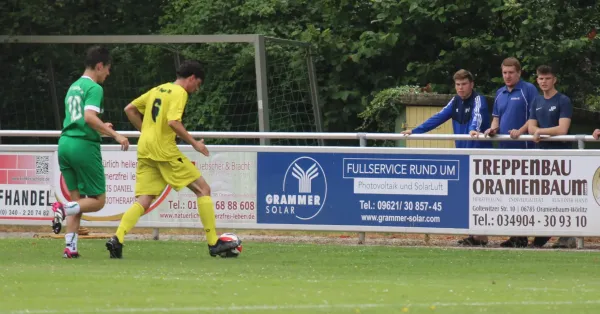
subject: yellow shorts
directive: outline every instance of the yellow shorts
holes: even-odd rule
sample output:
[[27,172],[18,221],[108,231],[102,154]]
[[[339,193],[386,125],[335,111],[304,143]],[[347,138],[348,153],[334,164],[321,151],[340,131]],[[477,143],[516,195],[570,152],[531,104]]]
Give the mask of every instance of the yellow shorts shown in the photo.
[[182,189],[201,177],[201,173],[191,161],[183,155],[175,161],[157,161],[146,158],[138,158],[136,174],[135,196],[146,195],[159,195],[163,191],[167,184],[177,191]]

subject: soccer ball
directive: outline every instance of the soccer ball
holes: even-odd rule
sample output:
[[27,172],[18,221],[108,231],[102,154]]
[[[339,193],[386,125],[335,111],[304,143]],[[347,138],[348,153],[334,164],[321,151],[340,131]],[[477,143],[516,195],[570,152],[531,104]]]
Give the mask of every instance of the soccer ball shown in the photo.
[[221,235],[220,235],[219,239],[223,242],[229,242],[233,241],[237,242],[238,246],[228,251],[226,251],[219,254],[223,258],[231,258],[238,257],[242,251],[242,248],[241,241],[238,236],[233,233],[225,233]]

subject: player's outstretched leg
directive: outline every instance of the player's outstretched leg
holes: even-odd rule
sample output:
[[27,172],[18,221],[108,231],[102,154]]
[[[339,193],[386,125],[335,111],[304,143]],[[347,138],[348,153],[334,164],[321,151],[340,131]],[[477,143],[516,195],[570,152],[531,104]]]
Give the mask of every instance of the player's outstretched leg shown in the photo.
[[187,187],[194,192],[198,198],[197,197],[198,210],[199,216],[205,232],[210,256],[214,257],[219,255],[221,253],[236,248],[239,244],[236,242],[224,242],[219,239],[216,232],[216,221],[213,204],[210,194],[210,187],[201,176]]
[[134,204],[126,211],[121,219],[119,226],[114,236],[109,239],[106,243],[106,247],[109,252],[109,258],[122,258],[122,252],[124,244],[124,238],[126,234],[133,229],[139,219],[150,205],[155,196],[139,196]]
[[219,239],[216,232],[216,221],[213,204],[212,200],[210,196],[200,196],[197,201],[198,203],[198,211],[202,225],[203,225],[206,236],[210,256],[215,257],[221,253],[233,249],[239,245],[235,242],[224,242]]

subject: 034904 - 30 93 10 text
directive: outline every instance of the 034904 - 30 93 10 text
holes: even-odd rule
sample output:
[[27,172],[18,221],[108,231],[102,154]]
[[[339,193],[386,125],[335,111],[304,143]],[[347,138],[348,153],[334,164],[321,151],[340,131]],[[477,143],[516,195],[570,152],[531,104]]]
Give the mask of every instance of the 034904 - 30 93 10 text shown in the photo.
[[551,228],[555,227],[568,228],[587,228],[587,217],[584,215],[557,215],[523,214],[495,214],[479,213],[477,214],[472,214],[472,221],[475,226],[486,226],[491,227],[495,226],[506,227],[546,227]]

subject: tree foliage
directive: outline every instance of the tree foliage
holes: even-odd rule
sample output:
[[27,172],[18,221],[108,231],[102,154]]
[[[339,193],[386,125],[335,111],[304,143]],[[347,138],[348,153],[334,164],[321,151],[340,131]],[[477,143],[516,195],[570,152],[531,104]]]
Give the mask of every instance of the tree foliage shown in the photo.
[[161,0],[152,2],[152,6],[140,1],[128,0],[106,1],[78,0],[56,0],[52,1],[40,0],[7,0],[0,3],[0,12],[3,17],[0,21],[4,34],[19,35],[115,35],[138,34],[148,34],[156,31],[158,26],[158,18],[162,15],[161,6],[167,1]]
[[361,112],[358,116],[364,120],[363,124],[358,128],[361,130],[366,130],[375,128],[378,132],[387,133],[395,133],[395,120],[402,112],[407,104],[401,102],[401,97],[409,95],[423,95],[423,90],[418,86],[401,86],[392,88],[386,89],[376,94],[374,98],[363,112]]
[[[502,84],[500,64],[505,57],[514,56],[522,61],[524,78],[532,82],[535,68],[541,64],[550,64],[559,71],[559,88],[573,99],[576,106],[600,110],[600,41],[595,34],[600,25],[600,10],[597,0],[484,0],[475,2],[467,0],[332,0],[310,1],[249,0],[245,1],[217,0],[178,0],[154,2],[150,5],[139,1],[125,0],[98,3],[86,0],[24,1],[11,0],[0,3],[1,25],[10,34],[145,34],[153,33],[178,34],[262,34],[275,37],[307,41],[312,44],[326,131],[354,131],[363,124],[363,119],[373,119],[366,113],[374,112],[372,103],[380,105],[375,95],[383,90],[400,86],[431,84],[437,93],[453,93],[451,74],[464,67],[475,75],[477,91],[490,95]],[[210,71],[214,83],[207,82],[205,89],[234,90],[254,78],[253,49],[250,45],[187,45],[173,48],[180,54],[198,57],[213,62],[216,68]],[[208,99],[215,96],[204,95],[197,99],[205,104],[188,112],[192,124],[214,129],[227,123],[218,117],[233,113],[219,106],[226,99]],[[149,76],[157,76],[150,69],[172,58],[172,53],[163,49],[138,50],[134,53],[122,52],[127,57],[146,60],[149,65],[127,70]],[[19,65],[21,52],[2,53],[2,64]],[[73,51],[50,50],[36,53],[40,59],[52,53],[63,58],[73,58]],[[270,57],[296,59],[290,51],[271,51]],[[226,129],[235,129],[234,125],[223,125]],[[44,71],[40,70],[38,77],[44,79]],[[92,2],[97,4],[93,10],[89,9]],[[282,76],[280,80],[287,81],[289,77]]]
[[[427,56],[424,61],[409,57],[406,69],[409,78],[420,78],[437,86],[446,82],[445,86],[450,88],[452,73],[461,68],[469,69],[476,77],[476,89],[491,96],[503,84],[500,69],[501,60],[509,56],[515,56],[521,61],[523,68],[523,78],[533,83],[536,66],[543,64],[552,65],[559,74],[559,89],[571,97],[577,106],[600,110],[600,101],[595,95],[600,94],[598,86],[600,82],[600,41],[594,37],[600,16],[596,1],[561,1],[543,0],[521,1],[483,1],[479,2],[438,0],[426,1],[378,1],[377,5],[387,12],[394,12],[394,16],[385,14],[378,21],[388,32],[400,34],[406,31],[403,27],[407,25],[414,29],[428,29],[430,34],[427,39],[432,45],[419,47],[418,51]],[[386,125],[396,119],[397,115],[389,115],[382,118],[387,119],[370,130],[375,131],[385,131],[379,126]],[[367,118],[372,107],[378,107],[382,104],[377,102],[378,94],[361,116]],[[408,10],[409,14],[402,26],[397,23]],[[454,92],[449,88],[443,88],[443,92]],[[417,52],[410,48],[409,54]],[[386,95],[388,90],[382,90],[382,94]],[[388,105],[393,106],[393,100]]]
[[210,1],[193,1],[179,0],[170,3],[163,22],[164,30],[170,33],[259,33],[278,37],[304,40],[313,44],[321,95],[323,99],[326,129],[333,131],[353,131],[361,122],[358,113],[363,112],[376,93],[384,89],[404,85],[423,85],[430,83],[440,92],[452,92],[451,74],[462,67],[475,73],[477,88],[482,92],[490,94],[502,84],[500,69],[501,60],[514,55],[522,61],[524,78],[532,82],[532,74],[538,65],[546,63],[553,65],[560,72],[560,88],[581,105],[598,93],[597,87],[600,82],[600,57],[597,53],[599,40],[587,37],[597,26],[600,16],[596,1],[536,0],[527,1],[507,0],[490,0],[475,2],[464,0],[383,0],[361,1],[339,0],[311,1],[246,1],[242,3],[224,0]]
[[[179,52],[186,57],[193,57],[204,61],[207,69],[207,78],[203,89],[207,91],[199,95],[190,102],[189,113],[192,117],[187,126],[201,130],[258,131],[258,121],[248,121],[248,113],[253,113],[255,117],[257,112],[255,61],[254,45],[248,44],[229,44],[213,44],[191,45],[180,48]],[[165,14],[161,20],[163,34],[260,34],[289,39],[297,27],[298,18],[308,20],[304,15],[304,7],[309,1],[286,2],[282,1],[248,1],[241,3],[221,0],[213,1],[174,1],[165,7]],[[267,62],[267,75],[276,74],[276,83],[270,76],[268,80],[271,112],[272,114],[282,102],[290,103],[298,99],[285,99],[289,93],[272,97],[278,91],[293,91],[298,89],[296,85],[298,80],[296,68],[306,68],[306,49],[289,46],[266,44]],[[293,131],[292,120],[283,118],[270,120],[270,131]],[[230,105],[232,92],[244,99],[237,100],[237,105]],[[229,117],[246,116],[246,120],[238,123]],[[310,101],[307,94],[304,101]],[[291,23],[283,23],[287,18]]]
[[[64,115],[63,96],[69,86],[83,71],[83,58],[85,50],[89,45],[49,44],[8,44],[0,43],[2,50],[0,54],[0,64],[5,75],[0,76],[0,108],[3,113],[0,117],[0,123],[3,129],[59,129]],[[31,0],[25,1],[10,0],[0,3],[0,25],[3,35],[101,35],[146,34],[154,32],[158,29],[158,18],[162,13],[157,7],[149,6],[141,2],[124,0],[108,2],[102,2],[83,0],[59,0],[53,1]],[[127,49],[124,45],[110,45],[116,65],[112,70],[112,74],[118,78],[130,71],[140,78],[139,82],[144,82],[143,77],[155,76],[150,67],[139,66],[134,69],[128,65],[133,61],[146,58],[150,53],[140,48]],[[117,82],[124,82],[122,78],[107,81],[106,95],[108,100],[104,107],[117,113],[122,112],[122,94],[112,87],[120,86]],[[42,140],[30,138],[13,141],[21,143],[55,142],[55,139]],[[126,128],[130,124],[114,121],[117,128]],[[124,97],[131,97],[139,91],[135,90]],[[3,139],[3,143],[12,142],[12,139]]]

